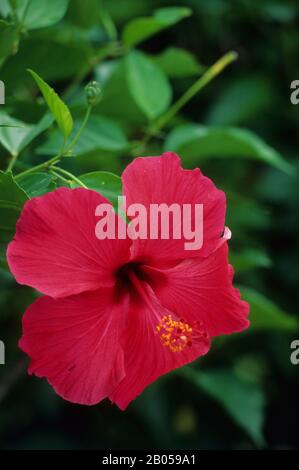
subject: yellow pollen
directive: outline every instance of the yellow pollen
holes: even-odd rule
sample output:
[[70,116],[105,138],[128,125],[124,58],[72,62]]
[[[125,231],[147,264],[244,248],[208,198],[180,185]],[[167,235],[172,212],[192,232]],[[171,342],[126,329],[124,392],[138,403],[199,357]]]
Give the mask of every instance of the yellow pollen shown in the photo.
[[187,323],[183,319],[178,321],[173,319],[171,315],[164,315],[156,327],[156,331],[163,346],[168,347],[171,352],[179,352],[183,350],[186,346],[192,346],[192,327]]

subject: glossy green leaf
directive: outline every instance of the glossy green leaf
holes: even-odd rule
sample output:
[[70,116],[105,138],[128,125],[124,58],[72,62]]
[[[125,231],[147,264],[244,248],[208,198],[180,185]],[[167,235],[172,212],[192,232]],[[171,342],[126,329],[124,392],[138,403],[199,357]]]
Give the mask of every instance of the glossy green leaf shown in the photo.
[[28,197],[24,190],[21,189],[14,179],[11,173],[5,173],[0,170],[0,263],[1,267],[6,268],[6,251],[8,243],[12,240],[15,230],[16,223],[21,212],[22,208]]
[[[55,24],[59,22],[64,16],[67,10],[68,4],[68,0],[21,0],[17,0],[17,13],[19,20],[23,22],[26,29],[31,30],[39,28],[44,28]],[[27,10],[27,5],[28,1],[29,1],[29,5]]]
[[[0,142],[7,150],[11,155],[18,155],[21,150],[22,150],[24,141],[30,134],[34,128],[33,126],[11,117],[6,113],[4,111],[0,111],[0,124],[4,126],[0,128]],[[13,127],[7,127],[11,125]]]
[[262,431],[264,418],[265,404],[265,396],[259,385],[236,376],[233,371],[224,369],[206,372],[202,371],[198,372],[190,367],[183,368],[183,375],[193,382],[205,392],[221,404],[226,411],[237,424],[255,441],[256,445],[261,446],[264,444],[264,440]]
[[18,184],[26,193],[30,198],[43,195],[48,191],[50,186],[52,182],[52,178],[50,174],[41,172],[31,173],[32,174],[25,175],[18,180]]
[[46,113],[39,121],[36,125],[31,125],[31,129],[21,142],[21,150],[25,148],[28,145],[39,135],[49,128],[53,122],[54,119],[51,113]]
[[152,57],[152,59],[159,67],[167,75],[172,78],[176,78],[183,77],[192,76],[201,74],[205,68],[199,64],[195,56],[188,51],[183,49],[174,47],[170,47],[164,51],[160,54]]
[[0,142],[8,151],[12,155],[17,155],[39,135],[43,132],[50,126],[53,121],[52,114],[46,114],[36,125],[25,123],[16,119],[11,117],[4,112],[0,112]]
[[90,189],[94,190],[98,192],[107,199],[111,202],[115,209],[119,208],[118,207],[118,199],[122,194],[122,182],[120,177],[112,173],[104,171],[97,171],[78,176],[81,181]]
[[123,41],[126,45],[130,47],[134,46],[160,31],[166,27],[158,20],[154,18],[149,17],[140,18],[134,19],[127,24],[123,32]]
[[299,326],[299,322],[297,318],[285,312],[270,300],[260,293],[251,288],[241,286],[240,289],[242,294],[242,298],[250,304],[250,317],[249,317],[251,324],[250,330],[267,330],[290,331],[290,332],[298,330]]
[[173,151],[179,153],[183,160],[188,162],[192,161],[196,163],[205,159],[213,157],[227,157],[248,158],[258,160],[278,168],[288,173],[292,172],[292,168],[290,164],[284,160],[279,153],[263,141],[260,137],[248,130],[231,127],[209,127],[193,124],[187,124],[176,128],[168,135],[164,147],[165,151]]
[[136,103],[129,89],[128,82],[124,77],[126,77],[126,59],[121,59],[121,60],[106,64],[106,62],[97,68],[97,78],[103,85],[103,99],[94,111],[100,110],[98,112],[108,117],[117,121],[121,120],[123,122],[127,125],[132,123],[139,126],[145,126],[147,123],[147,117]]
[[32,70],[28,69],[29,73],[31,74],[40,90],[46,102],[56,121],[64,136],[65,141],[71,132],[73,127],[73,120],[70,112],[67,106],[50,86],[36,73]]
[[165,8],[161,8],[155,11],[152,17],[146,17],[136,18],[127,23],[123,31],[122,37],[123,41],[126,45],[131,47],[141,42],[162,30],[175,24],[184,18],[190,16],[192,12],[188,7],[166,7]]
[[[114,152],[120,152],[124,150],[128,147],[128,142],[122,129],[114,122],[106,118],[99,116],[91,116],[87,124],[73,150],[76,155],[83,155],[92,152],[103,150]],[[63,139],[60,133],[56,130],[51,135],[48,141],[38,148],[38,153],[46,155],[57,154],[63,143]],[[80,126],[81,122],[81,121],[75,121],[74,129],[71,137],[74,135]]]
[[137,51],[131,51],[126,58],[126,76],[130,92],[136,103],[149,119],[154,119],[165,111],[168,107],[171,101],[171,88],[167,78],[163,71],[150,59],[142,53]]

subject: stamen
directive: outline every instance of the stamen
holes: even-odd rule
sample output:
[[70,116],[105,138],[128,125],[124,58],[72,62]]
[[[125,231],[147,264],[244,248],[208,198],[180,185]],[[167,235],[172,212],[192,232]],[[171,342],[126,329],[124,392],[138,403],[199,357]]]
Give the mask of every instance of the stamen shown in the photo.
[[164,315],[156,327],[156,331],[163,346],[168,347],[171,352],[179,352],[183,350],[186,346],[188,347],[192,346],[193,328],[186,322],[182,319],[178,320],[174,320],[171,314]]

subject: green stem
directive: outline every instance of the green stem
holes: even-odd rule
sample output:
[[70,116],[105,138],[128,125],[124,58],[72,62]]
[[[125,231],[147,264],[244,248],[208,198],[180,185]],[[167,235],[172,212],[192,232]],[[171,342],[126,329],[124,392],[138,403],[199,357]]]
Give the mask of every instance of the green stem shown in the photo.
[[70,184],[70,180],[69,180],[65,178],[53,169],[53,167],[50,167],[49,170],[49,172],[58,178],[65,183]]
[[51,166],[50,170],[54,170],[56,172],[60,173],[65,176],[72,180],[82,187],[86,189],[87,189],[87,186],[78,178],[71,173],[59,167]]
[[14,153],[16,154],[12,154],[12,156],[8,164],[7,169],[6,171],[8,172],[12,170],[16,162],[18,157],[18,153]]
[[185,93],[169,108],[169,110],[154,122],[146,137],[143,142],[143,144],[146,144],[152,136],[164,127],[186,104],[201,90],[210,82],[224,70],[228,65],[235,61],[238,57],[237,52],[231,51],[226,54],[222,57],[207,70]]
[[85,116],[81,125],[73,139],[70,143],[66,148],[64,153],[67,153],[72,150],[75,145],[80,137],[82,132],[84,129],[87,123],[90,116],[91,111],[92,107],[90,106],[88,106]]
[[63,152],[60,152],[59,154],[52,158],[40,164],[22,172],[15,176],[15,179],[18,180],[24,176],[42,170],[49,168],[52,165],[58,162],[62,158]]

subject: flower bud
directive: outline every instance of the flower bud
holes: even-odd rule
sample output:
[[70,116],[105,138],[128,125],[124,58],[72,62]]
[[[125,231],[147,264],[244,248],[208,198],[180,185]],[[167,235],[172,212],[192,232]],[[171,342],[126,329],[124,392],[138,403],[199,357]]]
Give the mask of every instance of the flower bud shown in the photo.
[[90,106],[94,106],[99,103],[102,97],[102,92],[99,83],[95,81],[91,81],[86,85],[85,89],[85,93],[87,101]]

